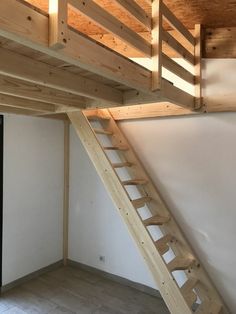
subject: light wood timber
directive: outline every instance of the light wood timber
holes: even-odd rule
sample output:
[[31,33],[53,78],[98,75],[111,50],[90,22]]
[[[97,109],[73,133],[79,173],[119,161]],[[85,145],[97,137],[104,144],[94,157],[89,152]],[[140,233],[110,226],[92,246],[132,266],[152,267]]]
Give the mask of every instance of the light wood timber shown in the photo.
[[193,267],[194,262],[195,262],[194,258],[189,257],[187,258],[179,257],[175,257],[170,263],[169,261],[168,267],[171,273],[172,272],[178,270],[184,270],[189,269],[192,265]]
[[109,117],[100,110],[98,109],[91,109],[89,110],[88,110],[86,115],[87,119],[91,120],[92,118],[92,121],[95,117],[95,119],[104,120],[108,120],[111,118]]
[[67,265],[68,257],[68,239],[69,217],[69,180],[70,162],[70,158],[69,154],[70,150],[70,124],[69,120],[65,121],[64,122],[64,184],[63,205],[63,263],[65,267]]
[[195,109],[199,109],[201,108],[203,104],[202,91],[202,63],[201,65],[202,59],[202,46],[203,30],[201,25],[199,24],[195,26],[195,37],[196,41],[194,57],[195,57],[195,85],[194,83],[195,89]]
[[167,19],[170,25],[174,28],[180,33],[182,34],[184,38],[188,40],[194,47],[195,43],[195,39],[193,35],[189,31],[176,17],[164,3],[162,3],[162,12],[164,19]]
[[117,19],[101,7],[94,2],[90,0],[69,0],[69,4],[73,6],[73,8],[84,14],[87,17],[107,31],[110,32],[127,43],[127,44],[132,46],[136,49],[142,52],[145,56],[150,57],[151,55],[151,46],[148,42]]
[[183,293],[183,294],[187,294],[188,293],[194,289],[198,282],[198,279],[196,278],[191,278],[189,279],[185,282],[181,288],[181,289]]
[[37,101],[25,99],[13,96],[1,94],[0,92],[0,104],[6,106],[33,111],[45,112],[55,113],[55,105],[45,103]]
[[[228,28],[205,28],[205,36],[203,39],[203,58],[236,58],[236,27],[232,27]],[[91,37],[114,50],[127,57],[132,58],[139,58],[143,56],[143,54],[132,48],[122,41],[118,39],[111,34],[96,34],[91,36]],[[182,44],[187,50],[193,54],[193,50],[192,45],[187,42],[184,42],[178,32],[174,30],[168,32]],[[164,43],[163,44],[163,50],[165,54],[172,58],[180,58],[179,54],[177,53]],[[146,40],[150,40],[151,36],[148,32],[144,32],[139,34],[144,37]],[[190,31],[193,36],[194,34],[194,30],[191,29]]]
[[130,148],[123,146],[106,146],[102,148],[104,149],[104,151],[108,150],[109,151],[114,151],[118,150],[122,151],[126,151]]
[[155,242],[156,247],[161,255],[163,255],[169,251],[170,247],[168,243],[170,243],[172,241],[173,237],[169,234],[168,234],[164,236],[160,239]]
[[66,106],[76,106],[79,108],[85,108],[86,98],[57,90],[31,83],[21,80],[6,76],[0,75],[0,93],[2,94],[14,96],[28,100],[30,100],[52,104]]
[[154,0],[152,4],[152,21],[153,25],[152,26],[152,91],[156,91],[160,89],[161,89],[162,67],[162,13],[162,0]]
[[138,199],[132,200],[132,203],[135,208],[140,208],[144,207],[146,203],[148,203],[152,200],[151,197],[145,196],[147,197],[143,197]]
[[162,225],[169,222],[170,218],[171,217],[165,216],[167,217],[156,215],[154,216],[149,218],[145,220],[144,219],[144,224],[147,226]]
[[192,109],[194,109],[194,102],[195,100],[193,96],[183,90],[178,88],[168,81],[163,79],[162,82],[162,92],[163,98],[167,101],[185,108]]
[[173,73],[181,78],[191,84],[194,84],[195,82],[195,78],[193,74],[192,74],[172,59],[163,53],[162,54],[162,66]]
[[[234,1],[225,0],[221,0],[220,5],[217,1],[197,0],[164,0],[166,5],[176,16],[187,29],[194,29],[194,24],[201,24],[210,27],[235,27],[236,23],[235,18],[236,10]],[[116,4],[115,1],[107,0],[96,0],[97,3],[105,8],[108,12],[113,12],[116,17],[121,17],[123,22],[133,29],[137,32],[142,31],[142,26],[129,18],[129,16],[125,15]],[[71,22],[77,29],[83,31],[85,29],[87,34],[95,34],[97,30],[96,26],[88,23],[90,22],[80,15],[78,20],[71,16]],[[135,0],[146,12],[151,13],[151,0]],[[48,0],[26,0],[47,11],[47,4]]]
[[122,185],[127,186],[133,186],[144,185],[148,182],[144,179],[132,179],[130,180],[122,181]]
[[39,113],[40,112],[36,111],[25,109],[13,107],[8,106],[4,105],[0,105],[0,113],[7,113],[23,115],[29,116],[33,116]]
[[124,92],[124,100],[123,104],[126,105],[133,105],[153,103],[162,102],[168,102],[190,109],[194,109],[194,97],[191,95],[178,88],[168,81],[164,79],[162,79],[162,81],[161,86],[162,86],[161,90],[149,94],[134,90]]
[[110,112],[114,120],[123,120],[136,119],[155,118],[173,116],[190,115],[199,114],[199,112],[197,112],[166,102],[162,102],[164,103],[157,103],[140,105],[136,105],[121,107],[109,108],[109,112]]
[[85,78],[79,76],[46,64],[4,49],[0,48],[0,74],[30,82],[31,83],[37,84],[81,96],[86,96],[90,98],[100,99],[121,104],[122,102],[122,93],[115,89],[92,80]]
[[112,164],[113,168],[117,168],[130,167],[132,166],[132,163],[126,162],[122,162],[124,163],[114,163]]
[[180,43],[168,32],[164,30],[162,30],[162,38],[163,40],[167,45],[178,53],[180,57],[182,57],[191,64],[194,65],[194,56]]
[[203,57],[208,58],[236,58],[236,27],[222,27],[220,28],[207,28],[205,31],[205,37],[203,40],[204,45],[203,50]]
[[[150,90],[151,86],[151,73],[144,68],[121,56],[78,33],[68,28],[68,36],[70,39],[64,49],[56,51],[48,47],[49,36],[48,32],[49,24],[49,18],[18,1],[13,0],[6,1],[0,1],[0,36],[8,39],[36,50],[47,55],[79,67],[105,77],[132,88],[137,88],[146,91]],[[14,12],[18,12],[17,16]],[[100,58],[96,58],[99,54]],[[14,10],[10,9],[14,7]]]
[[113,133],[112,132],[101,129],[94,129],[94,132],[98,134],[105,135],[112,135]]
[[131,15],[139,22],[146,26],[150,31],[152,26],[151,19],[151,17],[133,0],[115,0],[115,1],[119,7],[123,10],[125,10]]
[[[182,309],[178,312],[180,304],[182,304],[182,298],[178,298],[173,289],[173,277],[170,282],[164,279],[166,273],[163,273],[161,263],[156,270],[153,261],[156,257],[147,239],[146,234],[147,229],[141,220],[141,227],[137,218],[141,219],[131,201],[125,190],[122,186],[119,178],[112,167],[109,159],[103,151],[101,144],[93,131],[86,118],[80,115],[80,112],[68,114],[88,153],[103,181],[120,211],[129,228],[137,241],[136,242],[143,253],[154,276],[157,281],[162,278],[162,284],[158,284],[169,309],[173,306],[173,313],[185,313]],[[218,302],[223,303],[214,286],[211,282],[203,268],[196,259],[195,254],[192,250],[175,221],[174,217],[171,215],[152,182],[129,144],[112,118],[107,110],[101,110],[104,116],[110,117],[108,121],[101,122],[105,129],[113,133],[110,138],[114,146],[121,145],[128,146],[130,149],[119,154],[121,161],[128,161],[134,164],[134,166],[126,169],[131,177],[137,177],[147,181],[145,185],[137,187],[142,195],[149,195],[153,200],[148,204],[148,208],[153,216],[158,214],[171,217],[170,221],[166,224],[160,227],[165,229],[164,234],[171,234],[175,240],[171,244],[171,248],[176,256],[182,256],[186,259],[194,259],[196,266],[190,269],[190,275],[198,278],[206,289],[202,290],[200,286],[196,287],[196,291],[201,300],[207,293],[210,300],[221,300]],[[224,313],[228,313],[227,309],[224,304]],[[172,303],[172,295],[174,298],[175,304]],[[125,204],[127,200],[127,196],[129,203]],[[185,305],[188,302],[184,299]],[[185,275],[189,276],[188,271]],[[153,240],[151,243],[154,244]]]
[[67,20],[68,11],[67,8],[67,0],[49,0],[49,46],[54,49],[59,49],[64,48],[68,40],[67,31],[68,31]]

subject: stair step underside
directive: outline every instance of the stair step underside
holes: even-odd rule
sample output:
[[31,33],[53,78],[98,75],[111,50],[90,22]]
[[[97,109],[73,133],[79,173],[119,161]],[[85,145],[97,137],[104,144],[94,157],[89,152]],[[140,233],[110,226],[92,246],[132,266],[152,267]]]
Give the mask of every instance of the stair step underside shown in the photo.
[[102,120],[107,121],[111,120],[110,119],[110,117],[105,117],[97,115],[91,115],[86,118],[90,121]]
[[193,290],[196,286],[198,282],[198,279],[196,278],[191,278],[189,279],[185,282],[181,288],[182,293],[186,295],[187,294]]
[[132,179],[130,180],[122,181],[122,184],[125,186],[132,185],[136,186],[134,185],[143,185],[147,184],[147,180],[141,179]]
[[150,197],[143,197],[138,199],[132,200],[132,202],[133,206],[137,209],[146,206],[144,205],[148,203],[153,199]]
[[173,238],[174,237],[169,234],[168,234],[164,236],[160,239],[155,242],[155,244],[160,254],[163,255],[167,252],[169,251],[170,247],[168,244],[169,243],[172,241]]
[[193,307],[192,306],[197,300],[197,296],[195,292],[193,291],[191,291],[191,292],[185,295],[185,294],[183,295],[185,299],[189,306],[189,307]]
[[156,215],[154,216],[149,218],[143,221],[146,227],[147,226],[158,225],[162,225],[169,222],[170,218],[171,217],[164,217]]
[[186,270],[190,268],[193,264],[195,262],[194,258],[186,257],[188,258],[180,257],[176,257],[168,264],[168,268],[170,272],[172,272],[178,270]]
[[93,129],[96,134],[109,135],[113,135],[113,132],[104,130],[102,129]]
[[110,150],[114,151],[112,150],[117,151],[115,150],[120,151],[125,151],[129,150],[129,148],[124,146],[106,146],[102,148],[104,149],[102,150]]
[[129,162],[126,162],[122,163],[115,163],[111,165],[113,166],[111,167],[116,168],[131,167],[133,164]]

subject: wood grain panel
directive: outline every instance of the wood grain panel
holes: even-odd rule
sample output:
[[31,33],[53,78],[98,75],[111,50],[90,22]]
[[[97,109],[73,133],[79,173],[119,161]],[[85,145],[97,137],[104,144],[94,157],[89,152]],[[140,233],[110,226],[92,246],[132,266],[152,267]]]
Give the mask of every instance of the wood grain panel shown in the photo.
[[[194,29],[194,24],[201,24],[206,27],[231,27],[236,26],[236,0],[214,0],[210,1],[204,0],[164,0],[164,2],[168,7],[185,26],[189,29]],[[129,15],[116,4],[115,1],[105,0],[94,0],[97,4],[101,5],[108,10],[135,31],[140,32],[145,31],[145,27],[142,27],[135,19],[131,19]],[[104,33],[104,31],[100,29],[93,24],[89,23],[87,19],[82,16],[74,16],[70,12],[69,18],[69,22],[77,29],[83,32],[95,35]],[[28,2],[35,5],[43,10],[48,11],[48,0],[25,0]],[[148,14],[151,14],[151,10],[150,6],[146,0],[135,0]]]

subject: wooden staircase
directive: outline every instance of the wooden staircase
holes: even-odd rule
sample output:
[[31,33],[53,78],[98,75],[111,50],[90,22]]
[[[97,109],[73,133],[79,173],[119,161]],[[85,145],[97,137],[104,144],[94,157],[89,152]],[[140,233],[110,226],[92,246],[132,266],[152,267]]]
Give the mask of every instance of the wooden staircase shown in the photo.
[[[167,208],[154,185],[126,139],[107,109],[102,109],[67,113],[78,135],[89,155],[96,169],[119,211],[145,260],[171,313],[178,314],[196,313],[200,314],[211,314],[230,313],[208,276],[171,213]],[[175,277],[178,271],[185,280],[184,284],[180,287]]]

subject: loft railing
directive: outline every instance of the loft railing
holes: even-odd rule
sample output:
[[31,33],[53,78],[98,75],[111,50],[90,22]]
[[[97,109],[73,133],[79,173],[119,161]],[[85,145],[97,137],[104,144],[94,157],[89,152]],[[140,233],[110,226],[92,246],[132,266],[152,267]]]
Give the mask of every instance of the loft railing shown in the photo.
[[[105,9],[98,5],[92,0],[49,0],[50,25],[49,44],[52,48],[57,49],[64,48],[70,39],[68,35],[68,10],[72,10],[87,17],[92,22],[137,51],[145,58],[152,60],[152,72],[150,78],[150,92],[161,90],[166,94],[172,93],[171,85],[176,86],[186,92],[186,87],[182,82],[181,87],[177,85],[178,78],[185,82],[194,86],[195,108],[201,107],[201,27],[197,24],[194,35],[182,24],[161,0],[147,1],[152,7],[152,16],[149,16],[134,0],[113,0],[117,4],[137,21],[145,28],[147,33],[151,33],[151,42],[144,38],[122,22]],[[175,75],[166,80],[164,69]],[[187,68],[178,60],[185,60],[189,65]]]

